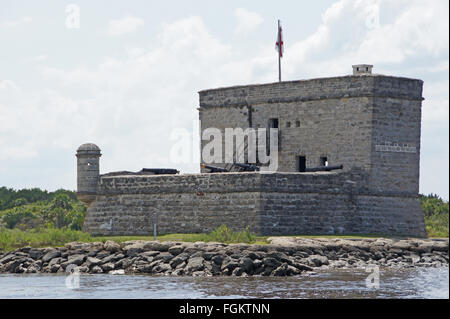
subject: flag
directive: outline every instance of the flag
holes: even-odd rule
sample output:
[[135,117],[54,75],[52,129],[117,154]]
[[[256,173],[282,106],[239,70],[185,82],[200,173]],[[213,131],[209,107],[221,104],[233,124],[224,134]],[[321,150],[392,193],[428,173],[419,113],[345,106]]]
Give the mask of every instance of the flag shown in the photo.
[[280,21],[278,21],[278,34],[275,48],[279,54],[279,57],[283,57],[284,47],[284,45],[282,33],[282,29]]

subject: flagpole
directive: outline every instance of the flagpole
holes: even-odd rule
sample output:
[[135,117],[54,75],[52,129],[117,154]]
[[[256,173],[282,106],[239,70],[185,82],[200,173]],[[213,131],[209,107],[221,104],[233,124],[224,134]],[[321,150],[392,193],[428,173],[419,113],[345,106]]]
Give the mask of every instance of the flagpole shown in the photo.
[[281,51],[282,49],[281,44],[280,27],[280,20],[278,20],[278,28],[279,40],[278,38],[279,44],[278,56],[279,72],[279,82],[281,82]]

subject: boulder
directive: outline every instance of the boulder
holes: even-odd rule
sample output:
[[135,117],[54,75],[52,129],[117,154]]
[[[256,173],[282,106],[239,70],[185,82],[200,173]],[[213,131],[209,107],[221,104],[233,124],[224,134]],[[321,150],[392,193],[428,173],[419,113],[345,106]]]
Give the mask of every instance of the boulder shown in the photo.
[[107,273],[113,270],[114,270],[115,266],[114,263],[110,262],[108,263],[106,263],[99,266],[102,270],[103,272]]
[[239,263],[239,267],[248,274],[253,270],[253,261],[251,258],[247,257],[244,257],[240,259]]
[[189,258],[188,262],[186,266],[186,270],[189,272],[191,272],[200,271],[204,269],[204,258],[202,257],[192,257],[194,258]]
[[94,266],[96,266],[100,264],[102,260],[94,257],[87,257],[86,260],[86,266],[90,268]]
[[69,256],[68,260],[62,263],[61,266],[65,269],[68,265],[73,264],[77,266],[80,266],[84,261],[86,257],[85,255],[78,254],[76,255]]
[[175,256],[178,255],[184,251],[185,247],[182,245],[175,245],[173,246],[172,246],[168,248],[168,252]]
[[284,276],[297,275],[301,272],[296,268],[294,267],[287,264],[288,263],[283,263],[283,264],[276,268],[272,273],[273,276]]
[[105,250],[111,253],[115,253],[119,251],[120,251],[120,246],[117,242],[109,240],[105,242],[103,246],[104,246],[104,250]]
[[281,264],[281,262],[276,259],[272,257],[265,257],[262,261],[264,265],[264,266],[269,267],[276,268],[280,266]]
[[55,249],[48,252],[42,257],[42,261],[45,262],[49,262],[51,259],[62,256],[61,255],[61,252],[58,250]]
[[326,256],[316,255],[312,255],[307,258],[310,263],[317,267],[319,267],[323,265],[328,265],[329,263],[328,259]]
[[171,253],[167,252],[162,252],[157,255],[153,257],[153,260],[162,260],[162,262],[166,263],[172,259],[174,257]]
[[103,273],[103,272],[102,268],[98,266],[94,266],[91,270],[91,273],[96,274]]

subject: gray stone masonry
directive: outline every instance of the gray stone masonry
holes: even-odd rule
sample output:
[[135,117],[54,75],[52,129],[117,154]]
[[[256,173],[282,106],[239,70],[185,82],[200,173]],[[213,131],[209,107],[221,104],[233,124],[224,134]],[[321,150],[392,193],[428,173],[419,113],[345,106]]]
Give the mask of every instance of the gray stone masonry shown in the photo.
[[[423,81],[414,79],[372,74],[372,65],[354,65],[354,75],[223,88],[200,91],[199,115],[202,131],[208,128],[219,128],[222,132],[227,128],[268,128],[270,120],[277,119],[279,131],[279,166],[276,173],[206,173],[207,169],[202,169],[202,174],[170,175],[132,175],[125,173],[99,175],[100,148],[92,144],[85,144],[78,149],[78,195],[88,206],[84,229],[94,235],[153,235],[153,220],[156,215],[158,234],[209,232],[223,223],[237,231],[249,226],[252,232],[265,235],[337,234],[374,233],[388,235],[426,236],[424,221],[418,196],[422,91]],[[342,170],[312,173],[299,172],[299,157],[306,157],[306,167],[324,166],[324,158],[328,165],[344,165]],[[224,162],[213,165],[224,166]]]

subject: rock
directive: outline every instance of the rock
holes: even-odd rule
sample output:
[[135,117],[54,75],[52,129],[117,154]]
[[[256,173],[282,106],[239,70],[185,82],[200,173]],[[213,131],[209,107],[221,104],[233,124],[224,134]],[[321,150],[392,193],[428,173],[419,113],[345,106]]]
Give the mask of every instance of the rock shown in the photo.
[[206,251],[208,252],[204,252],[203,251],[202,256],[205,260],[209,261],[213,258],[212,257],[216,255],[216,252],[212,251]]
[[32,249],[29,251],[29,255],[32,259],[37,260],[41,258],[43,256],[44,252],[40,249]]
[[212,257],[211,260],[212,261],[216,264],[218,265],[222,265],[222,263],[225,258],[225,256],[223,255],[216,255]]
[[13,254],[8,254],[5,256],[1,258],[3,259],[0,259],[0,264],[6,264],[16,258],[17,257]]
[[172,270],[172,267],[168,264],[164,263],[160,263],[155,267],[154,267],[152,271],[158,273],[162,273],[167,272]]
[[264,263],[260,260],[258,259],[254,259],[256,260],[253,260],[253,266],[254,268],[258,268],[262,266],[263,264]]
[[[343,268],[348,267],[348,264],[343,260],[339,260],[335,261],[330,265],[334,268]],[[313,269],[311,268],[310,268],[311,270]]]
[[102,268],[98,266],[94,266],[91,270],[91,273],[96,274],[103,273],[103,272]]
[[146,251],[139,254],[139,255],[147,258],[148,257],[152,257],[157,255],[160,254],[160,251]]
[[284,276],[297,275],[301,272],[296,268],[294,267],[287,264],[288,263],[283,263],[282,265],[275,269],[272,273],[272,275],[277,276]]
[[62,256],[60,251],[55,249],[55,250],[50,251],[45,254],[42,258],[43,263],[44,262],[49,262],[51,259]]
[[179,264],[175,267],[175,271],[177,269],[184,269],[187,264],[186,262],[183,262]]
[[120,251],[120,246],[117,242],[109,240],[104,243],[104,250],[105,250],[111,253],[115,253]]
[[261,259],[263,258],[261,253],[257,253],[252,251],[244,251],[243,254],[246,255],[244,256],[253,260],[257,259]]
[[118,261],[114,264],[115,268],[115,269],[120,268],[126,269],[132,265],[132,263],[131,258],[124,258]]
[[248,274],[253,270],[253,261],[252,259],[248,257],[243,257],[245,258],[241,258],[239,262],[239,267]]
[[262,261],[265,266],[267,267],[271,267],[275,269],[281,265],[281,262],[276,259],[272,257],[265,257]]
[[184,269],[180,269],[182,268],[178,269],[175,269],[171,274],[171,275],[176,276],[180,276],[184,275]]
[[314,269],[304,264],[295,262],[290,265],[301,271],[311,271]]
[[168,242],[150,241],[143,243],[144,250],[151,250],[163,252],[167,252],[169,249],[173,244],[174,243]]
[[329,263],[328,258],[324,256],[318,255],[313,255],[308,257],[308,260],[317,267],[319,267],[323,265],[328,265]]
[[102,250],[96,253],[95,257],[102,260],[103,259],[109,256],[111,256],[111,253],[110,252],[105,250]]
[[86,260],[86,266],[90,268],[94,266],[96,266],[100,264],[102,260],[94,257],[87,257]]
[[175,245],[173,246],[172,246],[168,248],[168,252],[175,256],[178,255],[184,251],[185,247],[181,245]]
[[16,270],[21,263],[21,261],[17,259],[15,260],[9,261],[9,262],[5,264],[4,269],[5,272],[15,273],[16,271]]
[[68,265],[73,264],[79,266],[84,262],[85,258],[85,256],[80,254],[76,255],[69,256],[68,260],[62,263],[61,266],[65,269]]
[[177,266],[187,260],[190,257],[186,254],[183,253],[176,256],[171,260],[170,261],[170,266],[175,269]]
[[200,271],[204,269],[204,258],[202,257],[192,257],[194,258],[189,258],[188,262],[186,266],[186,270],[189,272],[191,272]]
[[59,271],[58,270],[62,267],[58,264],[52,264],[54,265],[49,265],[48,268],[51,273],[55,273]]
[[221,266],[221,270],[224,271],[228,271],[226,272],[231,273],[235,268],[239,267],[239,261],[231,258],[232,257],[226,257],[223,261]]
[[113,270],[114,270],[115,266],[114,263],[110,262],[108,263],[106,263],[99,266],[102,270],[103,272],[107,273]]
[[140,242],[136,242],[136,243],[131,244],[123,247],[122,249],[125,253],[126,255],[130,257],[134,257],[145,250],[145,243]]
[[162,252],[152,258],[155,260],[161,260],[165,263],[166,263],[172,259],[174,257],[171,253],[167,252]]
[[[121,259],[126,257],[122,254],[120,253],[116,253],[118,254],[111,254],[101,259],[101,260],[99,264],[101,265],[102,264],[110,262],[116,262]],[[98,259],[100,259],[101,258],[95,257]]]
[[125,274],[125,273],[124,269],[119,269],[117,270],[112,270],[108,272],[109,274],[116,275],[121,275]]
[[232,275],[235,276],[240,276],[244,273],[244,269],[240,268],[242,267],[238,267],[236,268],[232,271]]
[[65,259],[60,257],[56,257],[49,261],[48,266],[51,266],[55,264],[60,264],[64,262],[65,261],[66,261]]

